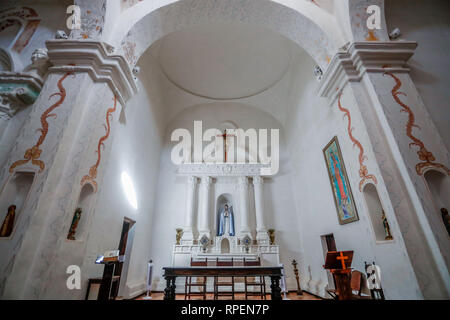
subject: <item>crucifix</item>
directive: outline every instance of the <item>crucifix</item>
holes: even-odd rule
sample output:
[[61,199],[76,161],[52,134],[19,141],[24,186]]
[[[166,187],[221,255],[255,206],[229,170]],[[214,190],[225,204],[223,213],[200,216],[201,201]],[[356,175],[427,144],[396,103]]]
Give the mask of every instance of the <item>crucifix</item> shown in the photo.
[[328,251],[326,257],[324,268],[330,270],[333,275],[335,283],[336,291],[330,290],[326,291],[334,298],[340,300],[348,300],[352,298],[351,281],[351,272],[352,270],[351,265],[353,257],[353,251]]
[[338,260],[341,260],[342,268],[343,270],[347,269],[346,267],[345,260],[348,260],[348,256],[344,256],[343,252],[341,251],[339,256],[335,258]]
[[216,136],[218,137],[222,137],[224,140],[224,162],[227,162],[227,151],[228,147],[227,142],[227,137],[233,137],[236,135],[232,134],[227,134],[227,129],[225,129],[223,134],[219,135]]

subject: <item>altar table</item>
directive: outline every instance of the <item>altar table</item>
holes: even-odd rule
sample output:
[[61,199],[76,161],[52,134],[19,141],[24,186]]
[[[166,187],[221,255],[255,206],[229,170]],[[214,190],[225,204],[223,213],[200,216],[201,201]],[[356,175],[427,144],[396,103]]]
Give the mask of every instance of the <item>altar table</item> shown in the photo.
[[223,277],[255,277],[266,276],[271,278],[271,300],[282,300],[281,291],[279,284],[282,274],[282,267],[265,267],[257,266],[253,267],[247,266],[219,267],[215,266],[195,267],[164,267],[164,277],[166,280],[167,285],[164,291],[164,300],[175,300],[175,283],[176,277],[216,277],[214,276]]

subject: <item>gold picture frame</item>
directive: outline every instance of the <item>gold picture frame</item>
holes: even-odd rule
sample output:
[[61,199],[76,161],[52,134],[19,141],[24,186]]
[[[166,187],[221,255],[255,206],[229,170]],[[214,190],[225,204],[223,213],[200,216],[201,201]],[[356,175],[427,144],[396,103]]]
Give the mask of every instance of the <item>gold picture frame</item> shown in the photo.
[[340,147],[337,136],[334,136],[331,140],[325,147],[323,151],[334,199],[335,204],[338,216],[339,224],[342,225],[357,221],[359,220],[359,218],[353,195],[347,174]]

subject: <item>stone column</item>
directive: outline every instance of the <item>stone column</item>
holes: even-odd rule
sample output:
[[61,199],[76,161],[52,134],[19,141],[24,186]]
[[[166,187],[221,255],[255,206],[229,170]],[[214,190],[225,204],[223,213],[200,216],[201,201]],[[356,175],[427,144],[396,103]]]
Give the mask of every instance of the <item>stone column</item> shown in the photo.
[[268,244],[269,239],[265,222],[264,207],[265,209],[264,200],[263,185],[264,181],[261,176],[254,176],[253,179],[254,190],[255,202],[256,224],[257,234],[257,239],[259,244]]
[[[2,243],[2,252],[9,252],[0,260],[0,282],[4,284],[2,299],[37,299],[54,298],[69,299],[74,294],[68,291],[64,282],[66,265],[82,265],[86,252],[86,246],[82,242],[68,243],[64,238],[82,189],[87,183],[92,186],[92,204],[101,189],[106,160],[109,154],[121,108],[137,89],[133,75],[125,59],[117,55],[110,55],[102,42],[92,41],[60,40],[51,40],[46,42],[50,64],[44,86],[33,104],[14,147],[8,154],[5,167],[0,172],[0,185],[4,185],[16,172],[34,172],[33,184],[21,211],[23,215],[18,222],[14,238],[10,241]],[[91,217],[86,209],[84,219]],[[10,264],[11,268],[5,268],[6,262]],[[46,283],[56,283],[49,288]],[[95,152],[102,145],[101,153]]]
[[194,231],[195,233],[194,227],[195,201],[195,194],[197,182],[198,182],[197,177],[189,176],[187,183],[186,206],[185,226],[183,231],[182,242],[184,244],[192,244],[194,239]]
[[[345,52],[339,52],[332,60],[321,81],[320,96],[328,98],[331,104],[346,116],[347,123],[353,118],[352,131],[356,119],[363,119],[358,124],[360,132],[357,138],[362,142],[358,149],[367,157],[360,159],[359,181],[359,191],[363,192],[364,183],[376,184],[383,203],[386,208],[386,214],[392,229],[398,229],[408,253],[416,258],[411,259],[411,269],[403,268],[402,273],[414,273],[417,280],[415,284],[425,299],[446,299],[450,293],[450,282],[448,276],[450,261],[446,256],[449,246],[446,235],[435,232],[432,227],[434,219],[439,224],[435,211],[433,201],[423,174],[428,170],[437,170],[450,176],[450,165],[448,161],[448,151],[428,113],[419,93],[410,76],[407,62],[413,55],[418,43],[407,41],[372,42],[357,42],[350,44]],[[355,141],[356,130],[347,138]],[[353,98],[358,108],[352,108]],[[364,129],[367,130],[367,139],[363,135]]]
[[248,206],[249,208],[248,199],[249,199],[248,194],[249,194],[248,189],[248,177],[239,177],[238,184],[240,195],[240,209],[238,213],[241,218],[241,222],[240,237],[241,239],[247,235],[252,237],[250,228]]
[[199,239],[205,234],[211,240],[210,223],[210,217],[209,213],[210,207],[210,191],[212,178],[208,176],[201,177],[201,183],[200,185],[202,197],[201,202],[201,206],[199,214]]

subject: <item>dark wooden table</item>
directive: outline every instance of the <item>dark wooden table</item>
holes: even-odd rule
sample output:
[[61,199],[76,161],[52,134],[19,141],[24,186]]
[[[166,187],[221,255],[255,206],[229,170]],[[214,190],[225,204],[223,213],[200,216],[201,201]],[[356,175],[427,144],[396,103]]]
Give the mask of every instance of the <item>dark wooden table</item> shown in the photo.
[[166,280],[167,285],[164,291],[164,300],[175,300],[175,283],[176,277],[185,277],[189,276],[194,277],[213,277],[217,276],[222,277],[255,277],[266,276],[271,278],[271,300],[282,300],[281,291],[279,284],[282,274],[282,267],[262,267],[258,266],[252,267],[245,267],[241,266],[237,267],[212,267],[164,267],[164,277]]

